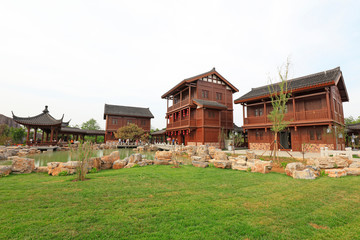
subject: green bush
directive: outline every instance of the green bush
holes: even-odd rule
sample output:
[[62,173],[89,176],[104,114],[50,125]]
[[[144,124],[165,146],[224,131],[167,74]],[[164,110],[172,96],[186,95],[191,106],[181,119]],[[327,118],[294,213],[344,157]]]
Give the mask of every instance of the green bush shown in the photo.
[[63,171],[59,173],[58,176],[66,176],[70,174],[66,171]]
[[89,169],[89,173],[97,173],[98,172],[97,168],[93,167],[90,171]]
[[281,162],[280,164],[282,168],[286,168],[286,167],[288,163],[286,162]]
[[326,173],[325,172],[325,171],[326,170],[321,170],[320,173],[320,177],[324,177],[329,175]]

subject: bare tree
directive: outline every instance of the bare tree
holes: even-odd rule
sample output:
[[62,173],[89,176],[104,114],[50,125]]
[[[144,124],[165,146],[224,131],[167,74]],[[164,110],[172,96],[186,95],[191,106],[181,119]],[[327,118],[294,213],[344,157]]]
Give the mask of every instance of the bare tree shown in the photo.
[[270,84],[268,87],[270,95],[272,107],[273,107],[272,111],[269,113],[268,117],[272,124],[271,129],[273,131],[274,135],[273,149],[274,153],[273,158],[274,161],[278,159],[277,150],[278,152],[278,133],[285,129],[290,123],[284,120],[287,109],[287,103],[291,95],[288,88],[288,79],[289,69],[290,63],[288,58],[286,64],[278,68],[278,72],[279,82],[274,84],[274,80],[269,77]]

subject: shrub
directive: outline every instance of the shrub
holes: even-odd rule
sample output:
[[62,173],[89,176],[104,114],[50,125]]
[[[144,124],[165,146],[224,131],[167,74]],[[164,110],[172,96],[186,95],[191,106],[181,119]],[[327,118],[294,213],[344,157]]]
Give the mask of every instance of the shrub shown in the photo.
[[90,171],[89,169],[89,173],[97,173],[98,172],[97,168],[93,167]]
[[320,173],[320,177],[324,177],[329,175],[326,173],[325,172],[325,171],[326,170],[321,170]]
[[280,164],[282,168],[286,168],[286,167],[288,163],[286,162],[281,162]]
[[59,173],[58,176],[66,176],[70,174],[66,171],[63,171]]

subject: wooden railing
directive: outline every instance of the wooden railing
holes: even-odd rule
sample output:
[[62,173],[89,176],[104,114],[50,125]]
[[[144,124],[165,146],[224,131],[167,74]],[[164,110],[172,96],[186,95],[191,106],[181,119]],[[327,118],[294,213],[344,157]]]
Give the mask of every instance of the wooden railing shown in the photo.
[[196,120],[192,120],[187,119],[179,121],[178,121],[167,124],[167,128],[172,128],[183,127],[181,126],[186,127],[195,127],[196,125]]
[[[320,110],[316,110],[297,112],[295,114],[295,119],[294,117],[294,113],[292,112],[286,114],[284,118],[285,121],[295,121],[293,122],[312,120],[322,119],[326,119],[328,118],[328,114],[327,109],[318,109]],[[268,117],[262,116],[259,116],[255,117],[249,117],[245,118],[245,125],[257,124],[261,124],[270,123],[270,121]],[[342,122],[341,116],[337,116],[337,114],[335,114],[335,120],[341,122]]]
[[166,111],[169,111],[167,112],[172,111],[179,108],[190,104],[189,98],[185,99],[167,108],[169,109]]

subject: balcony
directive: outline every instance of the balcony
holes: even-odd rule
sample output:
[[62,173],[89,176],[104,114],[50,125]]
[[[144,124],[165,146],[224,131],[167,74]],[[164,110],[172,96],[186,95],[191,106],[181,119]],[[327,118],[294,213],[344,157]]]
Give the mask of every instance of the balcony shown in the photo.
[[177,109],[185,106],[190,105],[191,101],[190,102],[188,97],[187,99],[185,99],[169,107],[168,108],[167,112],[170,112]]
[[[293,112],[287,113],[284,118],[285,121],[299,122],[315,120],[319,120],[328,119],[328,114],[327,109],[320,109],[318,110],[314,110],[298,112],[295,113],[295,117]],[[245,118],[244,126],[245,125],[268,124],[270,124],[270,121],[268,117],[262,116],[256,116],[258,117],[252,116],[254,117],[249,117]],[[335,120],[339,122],[343,122],[344,121],[340,119],[342,118],[336,114],[335,115]]]
[[178,128],[185,127],[183,128],[194,127],[196,126],[196,120],[190,120],[188,116],[186,117],[180,121],[180,120],[175,121],[175,122],[168,123],[167,125],[167,129]]

